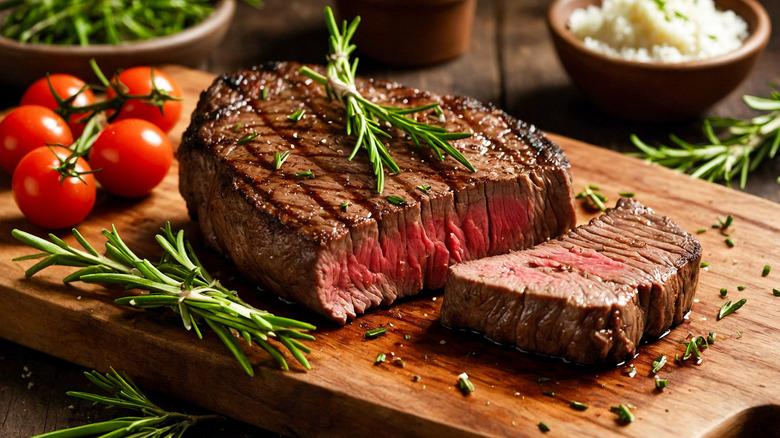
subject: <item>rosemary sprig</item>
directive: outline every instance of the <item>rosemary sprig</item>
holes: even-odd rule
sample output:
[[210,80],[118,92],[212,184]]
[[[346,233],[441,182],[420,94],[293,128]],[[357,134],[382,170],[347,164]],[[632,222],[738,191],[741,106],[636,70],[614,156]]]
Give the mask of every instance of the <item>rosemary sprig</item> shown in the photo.
[[606,211],[606,207],[604,203],[608,201],[607,197],[599,193],[600,187],[595,185],[591,184],[582,191],[575,195],[575,199],[583,199],[585,206],[592,210]]
[[[672,134],[669,139],[676,145],[673,147],[664,146],[654,147],[643,142],[635,135],[631,135],[631,141],[642,152],[633,154],[645,159],[682,172],[690,171],[692,177],[705,179],[710,181],[723,180],[728,184],[739,174],[740,188],[744,189],[749,172],[753,171],[765,158],[774,159],[780,147],[780,92],[772,91],[770,99],[753,96],[743,96],[743,100],[748,107],[754,110],[766,111],[766,113],[746,120],[712,117],[705,120],[703,126],[703,133],[707,141],[704,145],[695,145],[685,141]],[[717,128],[725,130],[726,134],[722,140],[714,133]]]
[[222,419],[220,416],[211,414],[205,415],[191,415],[175,412],[170,412],[161,408],[148,399],[126,374],[121,375],[111,368],[111,373],[102,374],[96,371],[84,372],[87,379],[110,395],[106,396],[87,392],[68,391],[67,395],[91,401],[95,404],[103,404],[110,407],[117,407],[141,412],[141,416],[114,418],[116,419],[51,432],[38,435],[32,438],[65,438],[91,436],[96,436],[117,438],[124,437],[153,437],[168,438],[181,437],[191,427],[202,421]]
[[350,65],[349,55],[357,47],[350,42],[360,22],[360,17],[356,17],[350,24],[344,21],[340,30],[330,7],[325,7],[326,22],[330,35],[330,53],[328,57],[327,72],[325,76],[307,67],[302,67],[300,73],[314,80],[324,86],[329,98],[335,98],[346,107],[346,129],[348,135],[355,135],[357,140],[348,160],[353,159],[362,146],[367,151],[377,183],[377,192],[382,193],[384,186],[384,165],[396,174],[401,171],[382,142],[379,137],[391,138],[390,134],[380,129],[380,120],[407,133],[419,148],[421,141],[429,145],[440,161],[444,159],[444,154],[450,155],[472,172],[477,171],[466,158],[448,142],[470,137],[470,133],[459,132],[451,133],[438,126],[433,126],[410,119],[405,115],[439,108],[438,102],[409,109],[378,105],[364,98],[355,88],[355,74],[358,63],[357,57]]
[[73,248],[52,233],[47,240],[14,228],[12,235],[18,240],[43,252],[14,259],[16,261],[44,258],[25,272],[27,278],[47,267],[57,265],[81,268],[63,279],[65,283],[73,282],[122,284],[127,288],[146,290],[148,294],[123,297],[114,301],[119,304],[145,309],[168,307],[179,314],[186,330],[194,329],[198,337],[202,338],[198,323],[205,322],[218,336],[250,376],[255,373],[234,334],[240,334],[250,346],[253,341],[270,354],[285,370],[289,368],[283,356],[270,341],[274,340],[282,344],[307,370],[310,366],[303,353],[311,352],[300,340],[313,341],[314,337],[301,331],[315,330],[314,326],[304,322],[276,316],[266,311],[255,308],[241,300],[235,291],[227,289],[202,266],[189,242],[185,240],[183,229],[175,233],[167,222],[155,239],[165,252],[158,263],[152,263],[135,255],[121,238],[113,226],[111,231],[104,230],[106,255],[100,255],[75,228],[72,233],[85,251]]

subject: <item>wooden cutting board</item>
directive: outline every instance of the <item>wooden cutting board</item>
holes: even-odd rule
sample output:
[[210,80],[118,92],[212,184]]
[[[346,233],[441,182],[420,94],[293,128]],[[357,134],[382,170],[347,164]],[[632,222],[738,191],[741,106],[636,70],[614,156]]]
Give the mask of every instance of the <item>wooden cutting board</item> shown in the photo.
[[[32,253],[9,236],[14,227],[40,235],[45,232],[29,224],[14,205],[7,177],[0,184],[0,267],[5,273],[0,280],[0,333],[2,337],[90,368],[106,371],[110,366],[127,371],[140,385],[157,389],[223,414],[284,434],[298,436],[539,436],[538,422],[549,425],[548,436],[724,436],[748,430],[778,433],[774,420],[780,413],[780,321],[780,299],[771,292],[780,285],[780,205],[654,166],[633,158],[552,134],[572,163],[575,190],[597,183],[613,205],[618,192],[633,191],[639,201],[670,217],[690,233],[702,228],[703,260],[712,265],[701,273],[696,302],[688,319],[662,339],[642,347],[633,361],[637,375],[629,377],[627,364],[614,368],[586,368],[525,354],[484,341],[479,335],[445,329],[438,321],[441,293],[428,293],[389,308],[376,310],[341,328],[256,289],[242,280],[229,262],[201,247],[196,225],[190,221],[178,191],[176,167],[149,197],[128,202],[100,194],[96,210],[78,227],[94,245],[102,245],[100,230],[113,224],[132,248],[152,259],[159,255],[153,236],[166,219],[187,232],[203,256],[204,264],[250,303],[280,314],[313,321],[319,326],[309,359],[313,369],[307,372],[296,364],[285,373],[260,348],[245,348],[257,374],[249,378],[210,332],[201,340],[183,329],[176,314],[144,312],[113,304],[113,299],[126,294],[122,289],[80,284],[65,286],[60,280],[73,270],[53,267],[28,280],[23,275],[30,262],[12,262],[11,258]],[[177,67],[165,67],[185,90],[185,115],[193,109],[200,91],[210,85],[213,75]],[[675,354],[683,355],[681,341],[690,333],[703,336],[716,331],[718,341],[704,352],[702,363],[673,363]],[[748,299],[743,309],[717,322],[716,315],[724,300],[719,289],[728,289],[728,300]],[[660,393],[650,372],[652,361],[662,353],[671,360],[657,375],[668,379],[670,385]],[[731,237],[737,245],[730,249],[712,224],[730,213],[734,216]],[[631,405],[637,420],[627,425],[619,423],[609,407],[621,404]],[[459,373],[467,372],[477,391],[465,397],[456,387]],[[388,363],[374,366],[374,358],[382,352],[404,359],[404,368]],[[365,341],[364,331],[381,326],[391,328],[384,337]],[[184,118],[170,136],[177,141],[189,120]],[[589,405],[584,412],[570,408],[571,400]],[[594,215],[579,209],[578,218],[582,224]],[[766,264],[775,267],[766,278],[761,273]],[[76,244],[68,232],[57,232],[71,244]]]

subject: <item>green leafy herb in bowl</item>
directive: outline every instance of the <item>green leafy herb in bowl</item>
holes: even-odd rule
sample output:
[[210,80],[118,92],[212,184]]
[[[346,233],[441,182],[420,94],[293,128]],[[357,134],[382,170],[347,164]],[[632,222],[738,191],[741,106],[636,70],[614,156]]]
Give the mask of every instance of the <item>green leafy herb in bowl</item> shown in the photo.
[[[161,0],[152,3],[156,5],[168,5],[164,12],[163,6],[153,6],[151,2],[127,2],[116,0],[99,1],[100,6],[92,6],[93,11],[88,13],[78,9],[82,3],[71,0],[53,0],[42,2],[27,0],[9,0],[0,2],[0,13],[4,18],[0,19],[0,82],[24,86],[52,71],[70,74],[93,81],[89,60],[94,59],[105,69],[109,71],[140,65],[154,65],[170,63],[199,67],[223,38],[228,28],[235,9],[235,0],[217,0],[211,3],[204,0]],[[24,10],[30,10],[30,5],[35,5],[35,12],[26,17]],[[84,4],[93,4],[96,0],[84,0]],[[203,15],[196,25],[194,20],[198,15]],[[206,7],[214,9],[208,14]]]

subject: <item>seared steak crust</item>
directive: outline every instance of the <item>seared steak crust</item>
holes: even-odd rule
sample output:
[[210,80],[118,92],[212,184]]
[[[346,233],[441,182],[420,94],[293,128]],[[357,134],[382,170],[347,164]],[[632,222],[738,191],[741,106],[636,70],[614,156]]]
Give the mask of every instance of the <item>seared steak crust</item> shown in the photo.
[[529,249],[469,262],[450,267],[440,319],[447,326],[478,330],[497,342],[513,344],[524,350],[562,357],[580,363],[617,363],[632,357],[642,336],[660,337],[673,325],[679,324],[691,308],[699,274],[701,248],[697,240],[663,216],[658,215],[635,200],[621,199],[615,208],[558,238]]
[[[402,173],[387,176],[384,191],[380,196],[365,151],[360,151],[352,161],[346,161],[356,141],[345,133],[345,111],[342,105],[328,99],[321,86],[298,73],[300,64],[278,63],[222,75],[202,95],[177,153],[180,163],[180,189],[192,217],[198,220],[207,243],[228,255],[248,278],[288,299],[298,301],[342,324],[369,308],[430,288],[442,288],[450,264],[527,247],[565,231],[575,224],[568,162],[560,149],[533,127],[469,98],[436,95],[390,82],[358,80],[359,93],[382,104],[410,107],[436,102],[441,104],[443,123],[433,111],[415,116],[453,131],[473,132],[473,137],[453,142],[479,171],[471,173],[449,156],[442,162],[425,146],[418,148],[398,131],[387,144]],[[274,169],[275,152],[291,152],[279,170]],[[306,111],[301,121],[290,120],[288,116],[300,108]],[[407,203],[395,206],[386,200],[387,195],[403,198]],[[312,171],[314,178],[296,176],[296,172]],[[432,186],[427,192],[417,186]]]

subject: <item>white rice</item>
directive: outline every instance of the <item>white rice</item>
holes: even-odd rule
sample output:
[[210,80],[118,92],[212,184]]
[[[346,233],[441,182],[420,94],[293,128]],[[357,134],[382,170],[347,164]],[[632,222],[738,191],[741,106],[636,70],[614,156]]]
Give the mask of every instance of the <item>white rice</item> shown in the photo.
[[732,11],[719,11],[711,0],[603,0],[602,7],[592,6],[574,11],[569,18],[569,28],[588,48],[609,55],[629,60],[648,62],[673,63],[709,58],[732,51],[741,46],[748,35],[747,23]]

